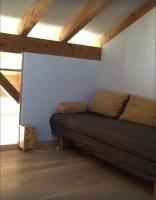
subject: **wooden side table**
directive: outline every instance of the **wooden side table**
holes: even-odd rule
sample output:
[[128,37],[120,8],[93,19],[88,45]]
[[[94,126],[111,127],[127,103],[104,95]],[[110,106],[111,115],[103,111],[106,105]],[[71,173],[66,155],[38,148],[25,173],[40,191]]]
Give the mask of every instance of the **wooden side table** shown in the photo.
[[26,125],[20,125],[19,128],[19,148],[23,150],[25,152],[27,150],[35,149],[36,145],[36,131],[35,127],[32,126],[28,124],[24,124]]

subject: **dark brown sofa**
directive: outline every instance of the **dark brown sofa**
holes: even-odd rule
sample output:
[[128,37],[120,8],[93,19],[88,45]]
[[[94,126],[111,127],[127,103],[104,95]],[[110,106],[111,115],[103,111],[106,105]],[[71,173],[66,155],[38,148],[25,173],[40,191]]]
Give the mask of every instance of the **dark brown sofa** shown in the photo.
[[70,141],[74,144],[80,147],[86,151],[103,159],[131,173],[149,181],[156,182],[156,128],[144,125],[141,125],[116,119],[95,114],[87,112],[88,113],[66,114],[59,114],[59,113],[52,115],[50,121],[52,129],[52,133],[61,138],[66,139]]

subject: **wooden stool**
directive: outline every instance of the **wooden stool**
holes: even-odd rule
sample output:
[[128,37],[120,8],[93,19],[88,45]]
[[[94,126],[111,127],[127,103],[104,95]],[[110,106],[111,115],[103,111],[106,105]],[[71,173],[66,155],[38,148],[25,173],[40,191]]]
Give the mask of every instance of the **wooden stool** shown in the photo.
[[20,125],[19,128],[19,148],[23,150],[25,152],[27,150],[35,149],[36,145],[36,132],[35,128],[28,124],[24,125]]

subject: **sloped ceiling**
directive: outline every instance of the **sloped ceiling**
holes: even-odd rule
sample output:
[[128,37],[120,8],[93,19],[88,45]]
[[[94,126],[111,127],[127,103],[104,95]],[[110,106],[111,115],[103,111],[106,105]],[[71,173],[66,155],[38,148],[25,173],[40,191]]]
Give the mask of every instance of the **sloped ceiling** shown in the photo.
[[34,0],[0,0],[0,32],[15,34],[18,34],[18,25],[20,21],[20,20],[24,13],[29,7],[33,1]]
[[[110,0],[108,4],[104,10],[99,14],[89,23],[74,36],[69,42],[79,44],[91,46],[96,46],[99,44],[96,43],[97,39],[121,21],[137,8],[144,4],[148,0]],[[45,16],[43,16],[39,23],[37,23],[28,36],[32,37],[41,38],[45,39],[58,40],[61,31],[65,23],[88,1],[86,0],[54,0],[52,5],[48,11]],[[0,31],[5,33],[18,34],[18,28],[17,28],[21,18],[27,9],[31,4],[34,0],[0,0]]]
[[[106,33],[112,28],[126,17],[130,15],[131,11],[132,12],[145,3],[148,0],[110,0],[110,3],[108,3],[108,6],[97,16],[87,25],[68,42],[75,43],[81,44],[84,43],[87,45],[94,45],[96,40],[97,39],[102,35],[105,33]],[[87,34],[90,35],[89,40],[87,40],[83,37],[84,33],[87,37]]]

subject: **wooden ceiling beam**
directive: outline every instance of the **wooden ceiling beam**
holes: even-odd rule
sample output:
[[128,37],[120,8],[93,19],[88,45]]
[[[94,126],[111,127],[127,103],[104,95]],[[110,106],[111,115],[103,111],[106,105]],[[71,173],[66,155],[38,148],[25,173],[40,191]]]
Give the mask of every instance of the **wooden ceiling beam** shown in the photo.
[[69,41],[72,37],[86,25],[96,16],[104,9],[108,2],[108,0],[88,0],[86,4],[68,21],[64,26],[62,30],[59,38],[61,42],[65,42]]
[[16,89],[8,80],[0,71],[0,84],[9,95],[18,103],[19,103],[19,98],[20,94],[19,93]]
[[81,45],[66,43],[59,42],[55,41],[40,39],[22,36],[9,34],[4,33],[0,33],[0,51],[18,53],[27,52],[45,54],[61,56],[72,57],[86,59],[96,60],[100,60],[101,58],[101,48],[85,46]]
[[34,1],[30,7],[26,12],[22,18],[20,23],[19,26],[19,30],[18,30],[20,35],[25,36],[29,35],[28,34],[36,24],[46,12],[47,12],[51,5],[53,1],[54,0],[34,0]]
[[152,9],[156,6],[156,0],[150,0],[147,2],[135,11],[132,13],[131,14],[131,15],[126,18],[111,30],[102,36],[100,40],[102,45],[106,44],[107,43],[120,33],[127,28],[136,21]]

